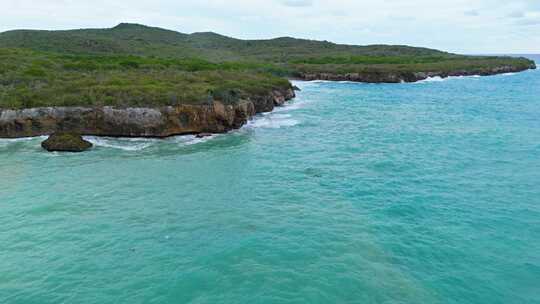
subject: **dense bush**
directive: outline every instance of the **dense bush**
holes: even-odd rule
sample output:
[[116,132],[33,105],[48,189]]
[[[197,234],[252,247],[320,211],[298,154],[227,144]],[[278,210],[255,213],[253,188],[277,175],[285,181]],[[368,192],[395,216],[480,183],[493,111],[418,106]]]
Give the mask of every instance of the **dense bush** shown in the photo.
[[64,56],[18,49],[0,49],[0,67],[7,67],[1,69],[0,78],[0,108],[23,108],[45,106],[74,106],[78,105],[95,106],[109,105],[114,106],[156,106],[182,104],[194,104],[208,102],[210,97],[228,102],[233,102],[255,95],[265,94],[276,88],[286,88],[290,85],[287,80],[258,70],[258,65],[235,64],[231,63],[222,66],[198,59],[191,60],[185,59],[175,60],[126,56]]

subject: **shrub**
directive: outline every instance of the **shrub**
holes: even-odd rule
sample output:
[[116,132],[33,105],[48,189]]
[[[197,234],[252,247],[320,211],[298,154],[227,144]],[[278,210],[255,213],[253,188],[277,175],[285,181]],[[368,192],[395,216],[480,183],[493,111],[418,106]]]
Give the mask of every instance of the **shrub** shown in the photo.
[[138,62],[134,61],[122,61],[118,63],[120,64],[119,65],[124,68],[137,69],[141,66],[140,65]]

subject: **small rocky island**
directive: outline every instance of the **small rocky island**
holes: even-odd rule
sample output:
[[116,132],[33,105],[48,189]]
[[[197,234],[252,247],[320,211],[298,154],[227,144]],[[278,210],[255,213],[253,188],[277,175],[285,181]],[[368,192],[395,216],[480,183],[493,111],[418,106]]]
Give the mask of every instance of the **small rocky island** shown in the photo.
[[[270,111],[295,97],[294,88],[288,79],[317,80],[342,80],[377,83],[413,82],[436,76],[488,75],[536,69],[534,62],[525,58],[490,56],[466,56],[424,48],[388,45],[355,46],[285,37],[268,40],[240,40],[213,33],[201,33],[187,34],[143,25],[122,23],[111,29],[88,29],[65,31],[45,31],[19,30],[0,33],[0,138],[12,138],[56,134],[43,144],[47,150],[71,151],[88,149],[88,144],[74,134],[127,137],[165,137],[173,135],[223,133],[240,127],[256,114]],[[65,140],[66,145],[58,145]]]
[[42,142],[41,146],[46,150],[50,152],[82,152],[90,149],[93,145],[89,142],[83,139],[79,134],[71,133],[63,133],[53,133],[49,138]]

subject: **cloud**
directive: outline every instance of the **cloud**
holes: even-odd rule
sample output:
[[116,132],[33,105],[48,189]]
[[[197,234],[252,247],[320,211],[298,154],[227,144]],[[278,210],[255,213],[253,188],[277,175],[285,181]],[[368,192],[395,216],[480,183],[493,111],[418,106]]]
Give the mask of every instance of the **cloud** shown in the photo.
[[525,16],[524,12],[520,11],[516,11],[514,12],[513,12],[507,15],[508,17],[513,18],[523,18]]
[[532,16],[528,17],[524,17],[519,19],[516,23],[517,25],[528,26],[540,25],[540,16]]
[[313,0],[280,0],[281,3],[286,6],[295,7],[306,7],[313,6]]
[[460,0],[444,1],[422,0],[386,0],[380,1],[358,0],[141,0],[134,1],[125,0],[0,0],[3,4],[0,13],[0,31],[23,28],[40,29],[100,28],[113,26],[121,22],[133,22],[166,28],[183,32],[213,31],[229,36],[247,39],[261,39],[282,36],[291,36],[350,44],[404,44],[422,46],[463,53],[501,53],[537,51],[540,40],[537,27],[540,10],[540,0]]
[[540,10],[532,9],[531,9],[527,11],[515,11],[507,15],[507,17],[511,18],[513,20],[513,24],[520,26],[529,26],[540,25]]

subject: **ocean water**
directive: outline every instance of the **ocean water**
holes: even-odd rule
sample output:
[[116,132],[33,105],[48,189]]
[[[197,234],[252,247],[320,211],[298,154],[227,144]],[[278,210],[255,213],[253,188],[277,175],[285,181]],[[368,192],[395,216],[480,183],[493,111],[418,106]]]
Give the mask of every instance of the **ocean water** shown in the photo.
[[260,115],[241,130],[200,140],[188,135],[164,140],[89,138],[97,146],[84,154],[46,153],[40,149],[41,138],[0,141],[0,303],[441,303],[540,303],[540,70],[487,77],[437,78],[414,84],[381,84],[297,82],[302,91],[294,101],[270,114]]

